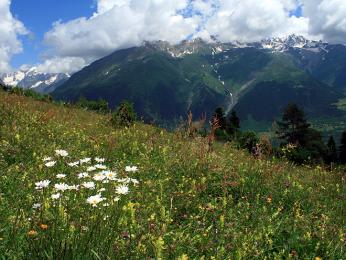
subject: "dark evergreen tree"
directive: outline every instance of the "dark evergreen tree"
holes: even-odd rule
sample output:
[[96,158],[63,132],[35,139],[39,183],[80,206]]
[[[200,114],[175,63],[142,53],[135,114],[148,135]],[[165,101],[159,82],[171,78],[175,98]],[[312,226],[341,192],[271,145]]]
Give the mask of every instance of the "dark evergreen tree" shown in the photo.
[[339,159],[340,163],[345,164],[346,164],[346,132],[345,130],[342,134],[341,140],[341,144],[339,148]]
[[330,136],[327,145],[327,151],[326,162],[330,164],[331,163],[336,162],[338,158],[337,150],[335,141],[333,136]]
[[215,111],[213,116],[218,119],[218,120],[220,127],[219,129],[222,130],[226,130],[226,117],[224,111],[225,110],[221,107],[218,107]]
[[306,137],[308,130],[310,126],[307,122],[304,111],[295,104],[289,104],[285,109],[283,114],[282,121],[277,122],[279,128],[276,132],[279,138],[283,140],[288,144],[289,143],[299,145],[304,145],[306,142]]
[[227,131],[230,136],[235,137],[237,132],[239,131],[240,127],[240,120],[238,116],[237,115],[235,110],[232,110],[231,115],[230,115],[227,127]]
[[124,101],[120,103],[115,112],[113,114],[111,121],[112,122],[114,126],[126,127],[130,127],[135,121],[137,117],[133,104],[127,101]]

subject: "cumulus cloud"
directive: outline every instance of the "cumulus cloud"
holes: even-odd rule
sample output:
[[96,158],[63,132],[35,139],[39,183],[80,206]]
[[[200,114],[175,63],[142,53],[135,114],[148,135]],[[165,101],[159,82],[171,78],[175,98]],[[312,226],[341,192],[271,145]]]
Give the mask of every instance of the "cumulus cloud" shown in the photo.
[[[139,45],[144,41],[164,40],[173,43],[178,43],[194,33],[198,25],[198,19],[195,17],[185,17],[179,12],[188,6],[189,0],[176,0],[172,1],[160,0],[98,0],[97,11],[92,17],[88,18],[83,17],[66,23],[56,22],[51,30],[45,34],[45,42],[49,47],[48,53],[64,59],[69,58],[70,60],[83,59],[85,64],[110,53],[115,50],[128,47]],[[40,66],[42,70],[51,72],[53,66],[56,70],[59,66],[56,61],[63,65],[57,57]],[[81,69],[77,65],[74,70]],[[80,61],[79,65],[83,65]]]
[[209,3],[210,8],[204,6],[207,2],[201,0],[203,8],[207,10],[214,9],[214,11],[208,11],[212,14],[208,19],[204,26],[204,36],[207,32],[222,41],[232,41],[236,40],[246,42],[259,40],[267,37],[278,36],[283,36],[294,32],[307,35],[308,22],[305,18],[292,16],[289,14],[298,7],[298,2],[293,0],[244,0],[220,0],[216,1],[210,0]]
[[[51,30],[46,33],[44,40],[49,49],[45,52],[46,61],[38,67],[43,71],[52,72],[75,72],[87,64],[116,50],[140,45],[144,41],[164,40],[174,44],[191,37],[200,37],[209,41],[212,35],[219,40],[226,42],[236,40],[246,42],[255,41],[270,37],[285,36],[293,33],[312,38],[320,38],[335,42],[345,42],[346,32],[346,0],[204,0],[96,0],[97,10],[91,17],[83,17],[65,23],[57,22],[53,24]],[[291,14],[300,6],[303,10],[303,17],[298,17]]]
[[303,6],[303,15],[309,19],[309,34],[320,36],[324,40],[334,43],[346,43],[346,0],[302,0]]
[[0,0],[0,15],[1,19],[0,26],[0,72],[6,72],[11,70],[10,62],[12,55],[22,52],[22,45],[19,39],[18,40],[18,35],[22,35],[27,33],[27,31],[22,23],[13,17],[10,11],[10,7],[11,1],[9,0]]

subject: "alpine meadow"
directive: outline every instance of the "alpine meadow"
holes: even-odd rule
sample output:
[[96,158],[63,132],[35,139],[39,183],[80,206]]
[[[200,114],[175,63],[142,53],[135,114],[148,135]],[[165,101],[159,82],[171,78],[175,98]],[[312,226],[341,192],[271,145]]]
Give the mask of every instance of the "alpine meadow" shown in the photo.
[[346,253],[346,0],[75,0],[43,1],[0,0],[0,259],[98,260],[129,259],[226,260],[269,259],[345,260]]

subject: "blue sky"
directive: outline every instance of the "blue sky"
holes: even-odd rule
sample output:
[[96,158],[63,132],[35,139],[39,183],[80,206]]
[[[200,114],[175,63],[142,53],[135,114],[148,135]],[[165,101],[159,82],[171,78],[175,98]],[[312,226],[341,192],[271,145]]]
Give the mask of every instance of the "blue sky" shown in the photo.
[[24,0],[12,0],[11,7],[11,11],[14,16],[23,23],[30,32],[29,36],[19,36],[23,44],[24,51],[20,54],[13,56],[11,64],[13,67],[17,68],[23,64],[33,64],[38,63],[40,54],[44,48],[42,41],[43,41],[44,33],[50,30],[53,23],[59,20],[66,22],[83,16],[90,17],[96,9],[93,0],[36,0],[32,1]]

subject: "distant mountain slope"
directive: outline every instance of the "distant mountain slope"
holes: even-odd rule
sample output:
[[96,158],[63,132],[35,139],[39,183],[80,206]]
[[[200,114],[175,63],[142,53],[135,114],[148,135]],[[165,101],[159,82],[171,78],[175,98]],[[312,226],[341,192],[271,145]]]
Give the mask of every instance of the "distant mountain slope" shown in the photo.
[[64,83],[70,76],[64,73],[42,73],[38,71],[36,67],[31,67],[31,68],[10,73],[4,73],[0,75],[0,79],[4,82],[5,85],[11,86],[15,86],[26,89],[31,89],[37,92],[42,93],[49,93],[53,91],[58,87]]
[[[311,116],[337,115],[341,113],[333,104],[343,97],[343,89],[344,79],[342,75],[344,60],[332,57],[346,55],[346,50],[344,46],[334,45],[308,40],[302,37],[293,35],[284,39],[269,39],[261,42],[245,44],[236,43],[222,43],[216,42],[206,43],[201,40],[185,41],[178,45],[171,45],[165,42],[146,43],[142,46],[118,51],[93,63],[74,75],[53,93],[56,98],[74,101],[83,96],[89,99],[105,98],[114,108],[120,101],[126,99],[134,102],[137,112],[147,120],[165,121],[186,117],[187,112],[191,109],[196,116],[206,111],[210,117],[216,107],[223,106],[227,112],[234,108],[244,117],[250,116],[263,120],[270,121],[281,113],[281,108],[289,102],[295,102],[302,105]],[[326,54],[330,55],[329,61],[336,60],[338,70],[327,69],[314,60],[323,60]],[[330,79],[318,72],[323,68]],[[309,59],[312,64],[304,63],[304,59]],[[338,55],[334,53],[336,49],[343,54]]]

